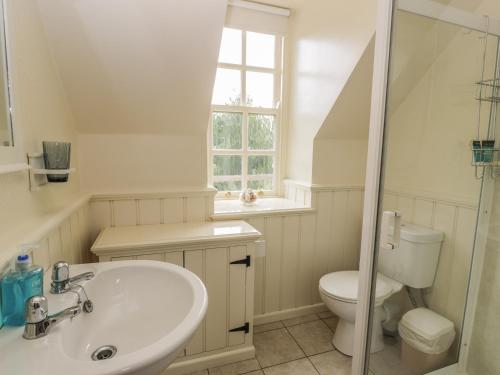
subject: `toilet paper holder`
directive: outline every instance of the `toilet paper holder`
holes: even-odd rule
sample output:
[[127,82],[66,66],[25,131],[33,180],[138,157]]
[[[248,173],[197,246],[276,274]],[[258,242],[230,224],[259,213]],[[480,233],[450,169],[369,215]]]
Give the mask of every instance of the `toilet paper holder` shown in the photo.
[[401,224],[402,214],[398,211],[384,211],[382,215],[381,229],[380,234],[380,248],[388,250],[393,250],[399,247],[400,240]]

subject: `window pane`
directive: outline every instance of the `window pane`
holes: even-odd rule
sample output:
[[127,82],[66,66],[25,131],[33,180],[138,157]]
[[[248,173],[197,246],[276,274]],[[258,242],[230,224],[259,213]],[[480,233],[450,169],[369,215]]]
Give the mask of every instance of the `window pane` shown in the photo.
[[240,150],[242,147],[242,114],[240,113],[214,112],[212,116],[213,126],[213,148],[218,149],[236,149]]
[[275,60],[275,36],[273,35],[258,33],[251,32],[247,32],[247,46],[246,53],[247,65],[259,67],[274,68]]
[[249,186],[247,187],[256,190],[271,190],[273,189],[273,185],[272,180],[268,179],[264,180],[258,180],[248,181],[247,185]]
[[231,69],[218,68],[217,70],[215,84],[214,86],[212,103],[219,105],[239,105],[241,101],[241,74],[239,70]]
[[231,155],[214,155],[213,160],[214,176],[227,176],[242,175],[242,160],[241,156]]
[[214,187],[219,191],[240,191],[243,189],[241,188],[242,184],[241,181],[226,181],[224,182],[214,182]]
[[246,97],[247,105],[257,107],[273,108],[274,82],[274,76],[272,73],[246,72],[246,86],[247,92]]
[[275,116],[270,115],[248,114],[248,148],[252,150],[270,150],[274,149],[275,120]]
[[273,174],[273,156],[264,156],[258,155],[260,156],[248,156],[248,175],[258,175]]
[[224,63],[241,64],[242,48],[242,31],[240,30],[228,28],[224,28],[222,36],[221,44],[218,62]]

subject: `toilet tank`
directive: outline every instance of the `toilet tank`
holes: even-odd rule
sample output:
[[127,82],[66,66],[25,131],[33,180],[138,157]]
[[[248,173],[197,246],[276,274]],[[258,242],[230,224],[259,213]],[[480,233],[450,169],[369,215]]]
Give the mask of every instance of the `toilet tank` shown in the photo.
[[392,250],[379,248],[378,271],[385,275],[406,285],[415,288],[426,288],[432,286],[437,268],[441,244],[445,234],[442,232],[412,224],[403,224],[401,227],[400,246]]

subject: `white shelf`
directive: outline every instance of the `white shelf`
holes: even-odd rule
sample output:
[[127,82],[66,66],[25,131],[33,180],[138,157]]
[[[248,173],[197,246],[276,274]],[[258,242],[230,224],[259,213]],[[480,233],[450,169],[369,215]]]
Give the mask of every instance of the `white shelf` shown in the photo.
[[32,153],[29,153],[27,154],[28,158],[41,158],[43,157],[43,153],[41,152],[36,152]]
[[6,174],[20,172],[31,169],[29,165],[25,163],[16,163],[12,164],[0,165],[0,174]]
[[73,173],[77,170],[75,168],[71,168],[69,169],[60,170],[40,169],[32,169],[32,174],[37,175],[49,175],[47,174],[56,175],[63,175]]

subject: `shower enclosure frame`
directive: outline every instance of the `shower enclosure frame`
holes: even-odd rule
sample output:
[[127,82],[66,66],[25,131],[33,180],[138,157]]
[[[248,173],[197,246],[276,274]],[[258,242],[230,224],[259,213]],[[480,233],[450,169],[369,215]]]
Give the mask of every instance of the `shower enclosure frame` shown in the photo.
[[[379,0],[376,27],[376,35],[369,135],[362,232],[358,305],[356,316],[354,352],[352,370],[352,375],[363,375],[368,373],[370,336],[371,328],[371,307],[373,303],[372,286],[375,274],[373,270],[375,259],[374,251],[377,240],[377,227],[380,186],[382,178],[382,163],[385,122],[393,17],[396,9],[431,18],[473,30],[485,33],[487,28],[484,16],[442,5],[429,0]],[[461,344],[459,350],[458,362],[431,373],[437,375],[466,374],[468,350],[474,317],[481,272],[484,256],[484,235],[479,234],[476,240],[470,273]],[[481,189],[482,195],[478,212],[490,209],[492,194],[492,184],[485,184],[484,178]],[[500,21],[490,18],[488,29],[490,35],[500,37]],[[484,220],[483,215],[478,215],[480,220]]]

